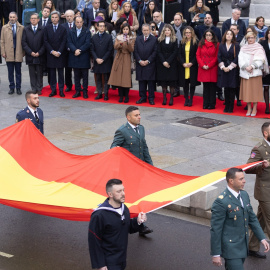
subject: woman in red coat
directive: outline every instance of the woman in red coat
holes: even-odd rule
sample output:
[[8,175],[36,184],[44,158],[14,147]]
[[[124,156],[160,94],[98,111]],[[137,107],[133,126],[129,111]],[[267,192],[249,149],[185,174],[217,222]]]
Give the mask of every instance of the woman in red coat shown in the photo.
[[198,49],[196,54],[197,60],[199,66],[198,73],[198,81],[203,83],[203,109],[215,109],[216,101],[216,86],[218,71],[218,62],[217,55],[218,57],[219,44],[218,40],[214,32],[210,29],[205,32],[199,44]]

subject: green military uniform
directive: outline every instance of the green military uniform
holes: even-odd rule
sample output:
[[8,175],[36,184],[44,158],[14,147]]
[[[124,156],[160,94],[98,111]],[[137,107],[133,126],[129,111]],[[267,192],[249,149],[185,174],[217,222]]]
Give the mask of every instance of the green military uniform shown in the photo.
[[211,234],[211,256],[219,255],[225,259],[226,270],[243,270],[243,263],[248,254],[248,246],[249,234],[248,227],[250,227],[260,241],[266,238],[255,214],[250,203],[249,194],[245,191],[240,191],[240,192],[244,207],[243,209],[241,203],[227,188],[214,202],[211,211],[212,211],[211,226],[210,232]]
[[[257,217],[263,230],[267,229],[266,230],[268,235],[270,236],[270,166],[266,168],[262,168],[262,163],[256,166],[245,171],[248,174],[256,174],[256,180],[254,190],[254,195],[255,199],[259,201],[258,211],[257,213]],[[246,163],[251,163],[253,162],[266,160],[270,161],[270,147],[267,142],[263,138],[262,142],[259,143],[252,149],[250,157]],[[249,249],[253,251],[259,251],[260,247],[260,243],[256,236],[252,233],[250,238]]]
[[130,123],[127,123],[123,125],[117,130],[116,130],[113,142],[111,146],[111,148],[115,147],[120,146],[126,149],[134,155],[140,159],[152,165],[154,165],[153,164],[148,148],[145,138],[145,131],[143,126],[138,124],[138,128],[139,132],[137,134],[135,131],[129,124]]
[[41,9],[41,0],[23,0],[23,6],[22,23],[25,27],[26,26],[30,24],[30,18],[33,13],[39,13]]

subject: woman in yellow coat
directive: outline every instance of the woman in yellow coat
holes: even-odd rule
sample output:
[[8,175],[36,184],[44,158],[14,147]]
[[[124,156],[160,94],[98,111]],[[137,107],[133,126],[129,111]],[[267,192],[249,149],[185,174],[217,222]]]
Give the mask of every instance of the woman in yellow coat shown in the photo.
[[129,90],[132,86],[131,71],[131,55],[134,50],[134,46],[136,37],[132,33],[132,32],[128,23],[124,23],[121,27],[120,33],[117,36],[114,45],[115,50],[117,50],[116,56],[115,56],[110,76],[108,83],[109,85],[113,85],[117,87],[119,91],[119,102],[123,102],[123,97],[125,97],[124,101],[126,104],[129,100]]

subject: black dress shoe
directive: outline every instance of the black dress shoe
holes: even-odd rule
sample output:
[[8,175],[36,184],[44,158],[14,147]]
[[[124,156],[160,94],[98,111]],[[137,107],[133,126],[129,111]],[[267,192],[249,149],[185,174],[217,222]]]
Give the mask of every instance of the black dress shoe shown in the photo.
[[65,90],[65,92],[67,92],[71,91],[71,87],[67,87]]
[[253,251],[249,250],[249,256],[252,256],[257,258],[266,259],[266,255],[256,251]]
[[239,99],[237,102],[237,106],[242,106],[241,101]]
[[87,91],[84,91],[83,94],[83,98],[86,99],[88,98],[88,95]]
[[56,92],[51,92],[49,96],[50,97],[52,97],[56,95]]
[[10,89],[8,93],[10,95],[14,94],[14,89]]
[[224,98],[222,94],[218,94],[218,99],[222,101],[224,101]]
[[228,109],[225,108],[223,112],[226,113],[228,113]]
[[155,104],[154,100],[150,100],[149,103],[151,105],[155,105]]
[[180,90],[178,91],[176,91],[173,96],[173,97],[177,97],[180,96]]
[[139,233],[140,236],[145,236],[143,235],[149,234],[153,232],[153,230],[146,226],[142,226],[144,227],[140,228]]
[[109,100],[108,95],[105,95],[104,98],[105,101]]
[[60,91],[60,95],[59,93],[60,97],[65,97],[64,93],[62,92],[64,91]]
[[140,98],[137,102],[136,100],[136,104],[146,103],[146,99]]
[[215,109],[215,106],[209,106],[208,109],[213,110],[211,109]]
[[101,99],[102,98],[102,94],[101,94],[97,96],[96,95],[95,100]]
[[118,102],[121,103],[123,102],[123,97],[120,97]]
[[18,95],[21,95],[22,93],[20,88],[17,88],[16,91]]
[[76,92],[72,97],[72,98],[76,98],[81,96],[81,93],[80,92]]
[[125,97],[124,103],[128,103],[129,101],[129,97]]

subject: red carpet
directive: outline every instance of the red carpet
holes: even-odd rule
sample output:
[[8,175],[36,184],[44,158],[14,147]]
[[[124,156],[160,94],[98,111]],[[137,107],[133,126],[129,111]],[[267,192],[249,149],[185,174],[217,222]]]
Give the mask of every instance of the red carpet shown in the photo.
[[[242,102],[242,106],[238,107],[235,102],[234,112],[229,114],[223,112],[224,108],[223,101],[217,100],[216,109],[213,110],[203,109],[203,98],[200,96],[194,96],[193,101],[193,107],[185,107],[183,95],[174,99],[174,106],[165,105],[165,106],[162,105],[163,97],[162,93],[158,92],[155,92],[155,105],[151,105],[148,103],[136,104],[136,102],[139,98],[139,94],[137,90],[130,90],[129,95],[129,103],[118,103],[119,96],[118,95],[118,90],[109,89],[109,101],[104,101],[103,99],[95,100],[96,95],[94,92],[96,88],[93,86],[88,86],[88,92],[89,98],[85,100],[82,96],[73,100],[81,100],[95,102],[99,102],[116,104],[123,105],[131,105],[151,107],[171,109],[191,111],[219,114],[227,114],[233,116],[239,116],[246,117],[246,110],[244,110],[246,103]],[[256,117],[247,116],[250,118],[270,118],[270,115],[265,114],[265,103],[261,101],[258,105],[258,109]],[[75,94],[74,85],[71,92],[64,92],[66,97],[62,98],[58,94],[52,98],[71,99],[74,99],[71,97]],[[51,91],[49,86],[45,86],[42,91],[42,96],[48,97]],[[167,94],[167,98],[169,102],[169,94]]]

